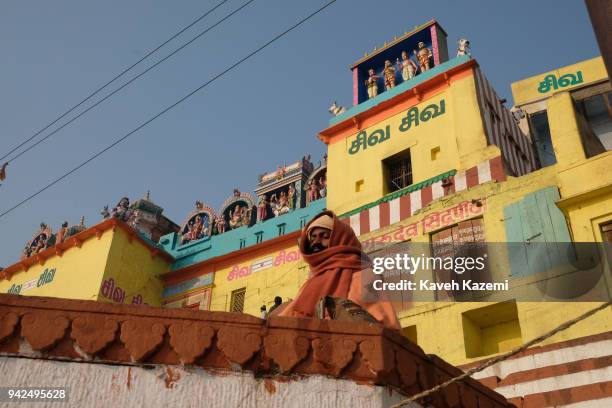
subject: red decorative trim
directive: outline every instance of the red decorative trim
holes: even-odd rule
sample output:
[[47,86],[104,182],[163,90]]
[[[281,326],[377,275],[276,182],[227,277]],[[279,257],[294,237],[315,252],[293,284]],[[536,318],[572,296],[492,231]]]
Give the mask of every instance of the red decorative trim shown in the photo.
[[382,202],[379,207],[380,215],[380,228],[382,228],[386,227],[390,225],[390,212],[389,203],[387,202]]
[[411,209],[410,196],[408,195],[404,195],[400,197],[399,206],[400,204],[400,220],[403,219],[407,218],[411,216]]
[[433,197],[432,188],[431,186],[428,186],[421,189],[421,207],[424,207],[433,201]]
[[506,179],[506,174],[504,170],[502,158],[503,157],[499,156],[498,157],[491,159],[490,162],[491,176],[494,180],[499,181],[505,181]]
[[[481,183],[506,181],[506,179],[501,160],[501,155],[471,168],[466,171],[457,172],[454,176],[434,183],[409,194],[405,194],[394,200],[399,200],[399,214],[393,212],[398,210],[395,204],[392,210],[390,202],[382,202],[378,205],[379,223],[379,228],[383,228],[389,225],[392,219],[400,221],[410,217],[414,211],[412,207],[411,196],[416,194],[420,195],[420,208],[423,208],[432,202],[440,198],[480,185]],[[371,209],[376,206],[366,209],[349,217],[344,217],[342,220],[350,225],[350,218],[353,218],[354,222],[358,224],[353,226],[357,235],[362,235],[372,231],[370,229],[370,223]],[[436,194],[434,198],[434,186]]]
[[[606,340],[612,339],[612,331],[582,337],[575,339],[563,341],[547,345],[530,348],[516,355],[512,356],[509,360],[511,360],[527,356],[573,347]],[[459,369],[466,370],[479,365],[488,359],[471,362],[471,363],[459,366]]]
[[361,234],[365,234],[369,232],[370,230],[370,219],[369,210],[365,210],[360,213],[359,216],[361,228]]
[[563,406],[575,403],[587,401],[592,401],[605,398],[612,397],[612,380],[606,382],[591,384],[569,388],[528,395],[523,397],[523,408],[549,407],[558,406]]
[[466,178],[467,188],[471,188],[478,185],[479,184],[478,171],[477,167],[472,167],[466,171]]

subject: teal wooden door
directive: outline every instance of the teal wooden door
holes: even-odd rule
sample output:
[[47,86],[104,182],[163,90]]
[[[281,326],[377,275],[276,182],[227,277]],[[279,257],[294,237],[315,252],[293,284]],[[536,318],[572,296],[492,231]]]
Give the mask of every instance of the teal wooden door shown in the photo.
[[568,242],[571,242],[569,231],[564,216],[555,204],[560,197],[557,187],[548,187],[527,195],[521,200],[504,207],[504,216],[506,239],[509,243],[508,248],[512,276],[522,276],[551,269],[559,265],[568,264]]

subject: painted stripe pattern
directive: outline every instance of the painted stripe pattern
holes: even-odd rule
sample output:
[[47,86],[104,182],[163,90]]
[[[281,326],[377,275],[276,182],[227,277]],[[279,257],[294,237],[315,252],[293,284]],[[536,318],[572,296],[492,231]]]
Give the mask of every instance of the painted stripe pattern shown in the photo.
[[458,172],[447,179],[445,184],[442,180],[418,190],[362,211],[341,220],[351,226],[357,236],[369,233],[396,223],[413,215],[419,210],[439,198],[463,191],[490,181],[500,182],[506,180],[501,155],[462,172]]
[[510,111],[503,106],[493,88],[488,81],[479,68],[475,68],[475,76],[477,93],[479,105],[483,116],[488,143],[499,147],[502,153],[502,157],[508,168],[516,176],[520,176],[528,173],[536,169],[536,160],[532,145],[529,139],[520,129],[512,117]]

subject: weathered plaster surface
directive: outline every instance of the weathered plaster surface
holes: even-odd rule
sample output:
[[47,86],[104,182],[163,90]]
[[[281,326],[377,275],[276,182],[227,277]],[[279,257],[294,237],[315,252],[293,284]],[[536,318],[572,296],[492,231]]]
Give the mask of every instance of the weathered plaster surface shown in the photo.
[[47,403],[23,404],[18,406],[55,407],[65,406],[84,407],[210,407],[311,407],[315,408],[336,407],[355,407],[372,408],[387,407],[401,400],[401,395],[383,386],[360,385],[354,382],[321,376],[298,377],[281,381],[255,377],[250,373],[225,371],[212,374],[200,369],[164,366],[147,367],[67,362],[22,358],[0,357],[0,383],[4,386],[22,386],[70,387],[68,404]]

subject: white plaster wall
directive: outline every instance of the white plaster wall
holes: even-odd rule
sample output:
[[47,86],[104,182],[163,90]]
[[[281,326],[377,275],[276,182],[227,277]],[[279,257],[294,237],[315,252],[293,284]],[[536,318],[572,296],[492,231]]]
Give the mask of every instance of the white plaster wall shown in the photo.
[[[385,387],[358,384],[352,381],[335,379],[322,376],[308,376],[281,382],[254,378],[251,373],[226,371],[213,374],[201,369],[158,366],[147,369],[142,367],[57,361],[0,356],[0,385],[20,387],[69,387],[69,403],[30,403],[10,404],[0,402],[0,406],[41,407],[149,407],[303,407],[321,408],[334,407],[353,407],[374,408],[387,407],[402,400],[402,395]],[[421,407],[415,404],[410,407]]]

